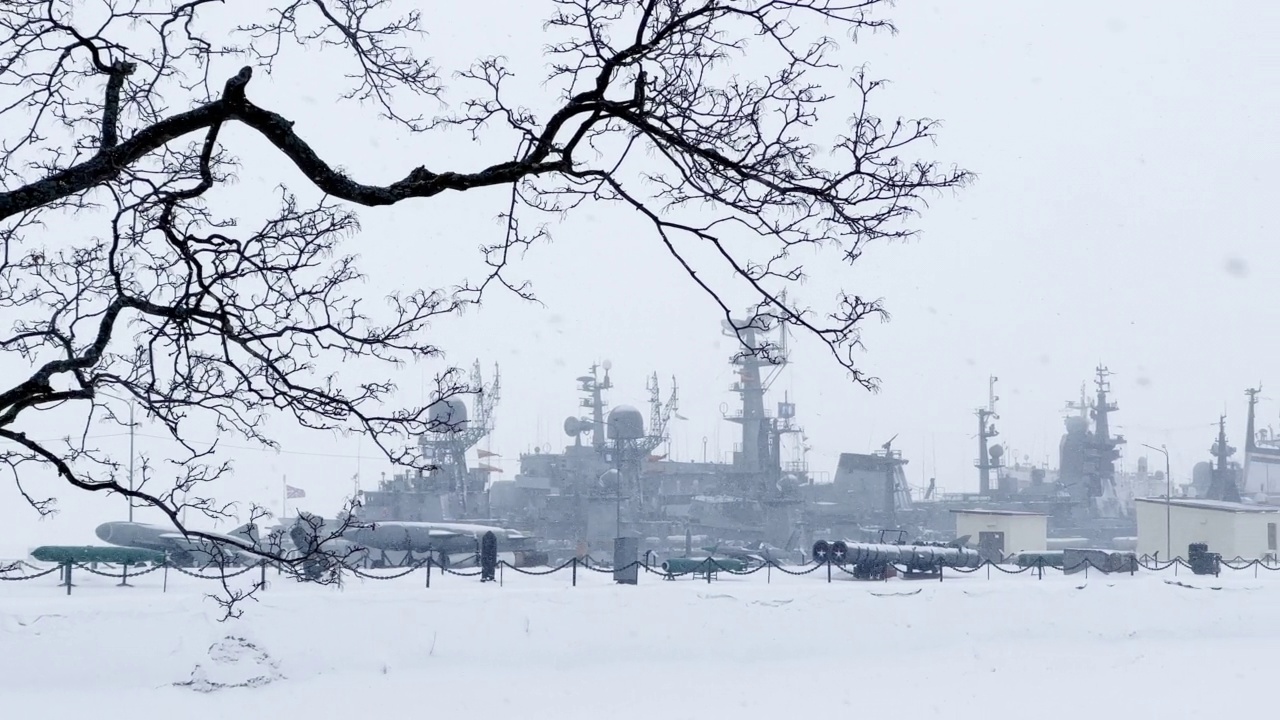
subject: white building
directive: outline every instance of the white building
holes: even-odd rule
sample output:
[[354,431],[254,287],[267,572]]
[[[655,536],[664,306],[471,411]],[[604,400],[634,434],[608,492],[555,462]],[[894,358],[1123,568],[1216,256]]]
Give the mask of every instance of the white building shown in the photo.
[[1137,553],[1165,560],[1175,557],[1187,558],[1188,546],[1193,543],[1207,543],[1209,552],[1219,553],[1224,560],[1245,559],[1260,559],[1277,553],[1277,525],[1280,521],[1280,507],[1199,499],[1175,498],[1170,501],[1160,498],[1137,498],[1136,511],[1138,539]]
[[984,552],[998,552],[1003,557],[1014,553],[1043,552],[1047,549],[1047,518],[1045,514],[1019,511],[974,509],[970,510],[952,510],[955,516],[957,537],[971,536],[969,544]]

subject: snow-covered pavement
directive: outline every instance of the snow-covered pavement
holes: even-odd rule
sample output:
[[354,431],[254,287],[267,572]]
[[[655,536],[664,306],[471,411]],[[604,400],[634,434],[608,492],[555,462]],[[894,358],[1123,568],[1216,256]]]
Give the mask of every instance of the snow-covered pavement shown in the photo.
[[[1143,571],[1134,576],[1075,575],[949,576],[943,581],[871,582],[781,575],[666,581],[642,573],[639,587],[613,586],[609,576],[581,571],[575,588],[567,571],[544,578],[507,572],[504,586],[433,573],[429,589],[421,572],[396,580],[350,580],[342,589],[311,586],[277,578],[239,620],[219,622],[220,608],[203,596],[220,585],[170,573],[168,592],[161,592],[160,572],[138,578],[130,589],[78,571],[73,595],[64,595],[54,575],[37,581],[0,583],[0,700],[8,717],[208,720],[234,717],[377,718],[380,712],[441,719],[548,718],[567,720],[815,718],[1073,718],[1210,718],[1263,712],[1272,703],[1269,682],[1280,637],[1280,573],[1225,572],[1219,579]],[[251,583],[256,570],[234,582]]]

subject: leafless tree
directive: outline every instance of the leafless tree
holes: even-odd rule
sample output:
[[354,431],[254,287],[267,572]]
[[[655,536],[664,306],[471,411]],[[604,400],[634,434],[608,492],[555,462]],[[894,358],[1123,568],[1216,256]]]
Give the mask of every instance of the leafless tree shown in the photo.
[[[970,175],[922,156],[937,126],[930,120],[879,119],[870,108],[879,82],[856,67],[857,34],[894,29],[880,13],[888,0],[546,0],[549,74],[542,78],[552,112],[538,114],[507,101],[514,74],[502,56],[486,57],[453,74],[463,98],[445,93],[446,71],[422,54],[432,9],[411,0],[11,0],[0,5],[0,229],[3,234],[0,305],[15,322],[0,348],[29,362],[31,372],[0,392],[0,432],[4,461],[18,484],[42,466],[79,490],[120,493],[161,509],[180,527],[184,505],[212,518],[228,514],[213,487],[227,469],[216,448],[191,442],[188,427],[197,422],[270,446],[267,418],[364,434],[394,463],[421,464],[411,439],[430,427],[426,407],[391,408],[392,383],[324,373],[335,360],[395,364],[439,357],[427,334],[429,322],[475,304],[494,287],[533,297],[529,285],[508,279],[507,268],[555,215],[591,204],[623,205],[649,224],[685,280],[699,285],[732,323],[785,323],[823,342],[858,383],[875,386],[856,363],[862,322],[885,314],[880,301],[844,293],[824,307],[804,307],[788,292],[806,275],[795,250],[816,247],[852,264],[869,242],[912,236],[911,221],[931,193],[961,186]],[[417,202],[486,187],[510,190],[503,233],[483,249],[488,275],[480,282],[397,294],[385,314],[367,311],[352,286],[361,276],[342,241],[359,230],[354,208]],[[333,166],[267,93],[254,93],[254,74],[274,69],[290,51],[344,51],[347,71],[331,78],[335,96],[375,108],[369,124],[417,134],[469,133],[493,159],[478,171],[418,165],[387,185],[368,184]],[[84,437],[48,444],[23,432],[23,419],[54,408],[121,423],[110,394],[129,399],[185,449],[176,481],[124,486],[117,461]],[[215,203],[239,163],[223,131],[232,126],[257,135],[305,176],[309,187],[279,189],[277,212],[254,226]],[[730,315],[729,287],[716,285],[689,252],[706,248],[758,301],[750,319]],[[468,389],[452,371],[439,378],[436,398]],[[426,97],[453,109],[435,118],[418,111]],[[853,108],[840,132],[826,130],[838,108]],[[52,501],[23,490],[34,509],[49,513]],[[268,547],[249,547],[278,561],[297,562]],[[749,351],[770,355],[767,342]]]

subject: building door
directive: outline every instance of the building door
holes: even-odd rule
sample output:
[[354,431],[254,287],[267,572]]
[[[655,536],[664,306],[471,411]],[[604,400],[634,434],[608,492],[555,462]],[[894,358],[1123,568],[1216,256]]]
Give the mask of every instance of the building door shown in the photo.
[[1004,532],[990,531],[981,531],[979,534],[979,551],[982,556],[988,558],[1003,559],[1005,548],[1005,536]]

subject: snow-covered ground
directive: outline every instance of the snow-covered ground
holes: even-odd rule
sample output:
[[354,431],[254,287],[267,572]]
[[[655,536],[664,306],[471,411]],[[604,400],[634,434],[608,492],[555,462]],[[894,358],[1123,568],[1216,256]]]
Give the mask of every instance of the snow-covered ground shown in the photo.
[[341,590],[278,580],[236,621],[218,623],[219,609],[203,596],[219,584],[170,574],[168,592],[161,592],[159,572],[137,579],[130,589],[80,571],[69,597],[51,576],[34,581],[0,583],[0,704],[4,717],[204,720],[241,717],[376,718],[380,712],[441,719],[540,718],[563,720],[814,718],[1091,718],[1206,718],[1257,715],[1270,706],[1280,628],[1280,573],[1226,572],[1218,579],[1142,571],[1135,576],[1074,575],[950,576],[945,580],[868,583],[817,573],[806,577],[724,576],[712,583],[687,579],[667,582],[642,573],[639,587],[614,586],[608,576],[580,571],[576,588],[566,572],[547,577],[517,576],[507,569],[504,586],[433,573],[429,590],[420,571],[399,580],[351,580]]

